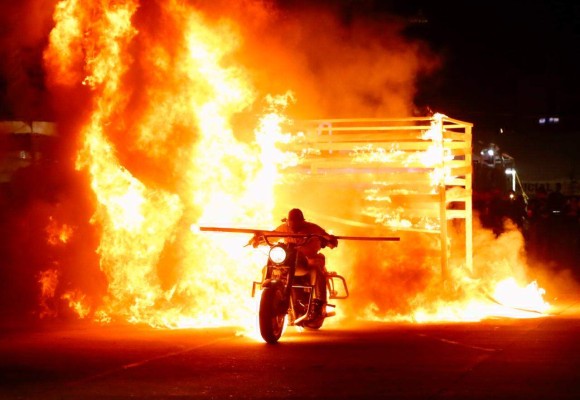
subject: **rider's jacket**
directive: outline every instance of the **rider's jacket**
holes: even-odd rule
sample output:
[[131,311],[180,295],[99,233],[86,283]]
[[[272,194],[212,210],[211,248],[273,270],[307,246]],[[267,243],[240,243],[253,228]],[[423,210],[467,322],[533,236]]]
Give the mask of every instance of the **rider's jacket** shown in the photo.
[[[331,237],[323,228],[316,224],[306,221],[304,221],[299,229],[292,231],[286,223],[282,224],[275,229],[275,231],[287,233],[300,233],[322,235],[329,237]],[[301,252],[308,258],[312,258],[316,256],[323,246],[321,239],[317,237],[313,237],[301,248]],[[290,242],[294,242],[300,239],[290,238],[285,238],[285,241]],[[326,246],[326,243],[323,245]]]

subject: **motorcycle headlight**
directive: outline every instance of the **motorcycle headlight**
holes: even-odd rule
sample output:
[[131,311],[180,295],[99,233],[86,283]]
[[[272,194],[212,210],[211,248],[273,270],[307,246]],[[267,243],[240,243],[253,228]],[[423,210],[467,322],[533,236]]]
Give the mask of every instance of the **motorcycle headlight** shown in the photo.
[[277,264],[280,264],[284,262],[286,258],[286,253],[285,249],[279,246],[275,246],[270,249],[269,256],[272,261]]

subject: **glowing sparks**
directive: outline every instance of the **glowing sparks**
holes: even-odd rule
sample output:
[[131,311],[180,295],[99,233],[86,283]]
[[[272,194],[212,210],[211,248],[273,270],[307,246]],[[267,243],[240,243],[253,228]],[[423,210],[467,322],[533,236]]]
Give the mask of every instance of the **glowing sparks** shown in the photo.
[[88,316],[91,310],[89,306],[86,303],[86,296],[77,290],[73,290],[65,293],[60,297],[68,303],[69,308],[73,310],[80,319],[83,319]]
[[53,317],[57,315],[56,312],[50,303],[54,299],[59,280],[59,272],[55,269],[50,269],[43,271],[39,274],[38,281],[40,284],[40,312],[39,314],[40,318]]
[[46,232],[48,236],[47,242],[54,246],[60,244],[65,244],[69,241],[72,236],[74,231],[72,227],[66,224],[59,225],[54,217],[49,217],[49,224],[46,228]]

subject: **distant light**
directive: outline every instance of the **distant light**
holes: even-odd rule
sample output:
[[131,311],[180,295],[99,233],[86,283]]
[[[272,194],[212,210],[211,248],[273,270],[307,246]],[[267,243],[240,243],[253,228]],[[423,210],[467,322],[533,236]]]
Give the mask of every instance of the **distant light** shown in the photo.
[[560,122],[560,118],[556,116],[552,116],[554,117],[543,117],[538,119],[538,123],[542,125],[549,124],[557,124]]
[[492,149],[488,149],[487,152],[488,156],[494,156],[494,150]]
[[500,128],[499,130],[500,134],[503,134],[504,132],[503,128]]
[[516,190],[516,172],[515,168],[506,168],[505,173],[507,175],[511,175],[511,182],[512,192],[515,192]]

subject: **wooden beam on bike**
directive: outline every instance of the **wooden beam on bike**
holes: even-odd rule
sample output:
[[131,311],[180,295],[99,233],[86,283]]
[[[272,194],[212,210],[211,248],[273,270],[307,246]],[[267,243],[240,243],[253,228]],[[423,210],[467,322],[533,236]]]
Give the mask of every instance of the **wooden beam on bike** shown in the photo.
[[[207,227],[203,226],[198,228],[199,231],[214,232],[237,233],[244,233],[259,234],[271,237],[303,237],[312,234],[290,233],[266,230],[243,228],[215,227]],[[331,235],[340,240],[376,241],[400,241],[400,237],[371,236],[343,236]]]
[[338,236],[334,235],[337,239],[342,240],[349,240],[370,241],[400,241],[400,237],[394,237],[372,236]]

